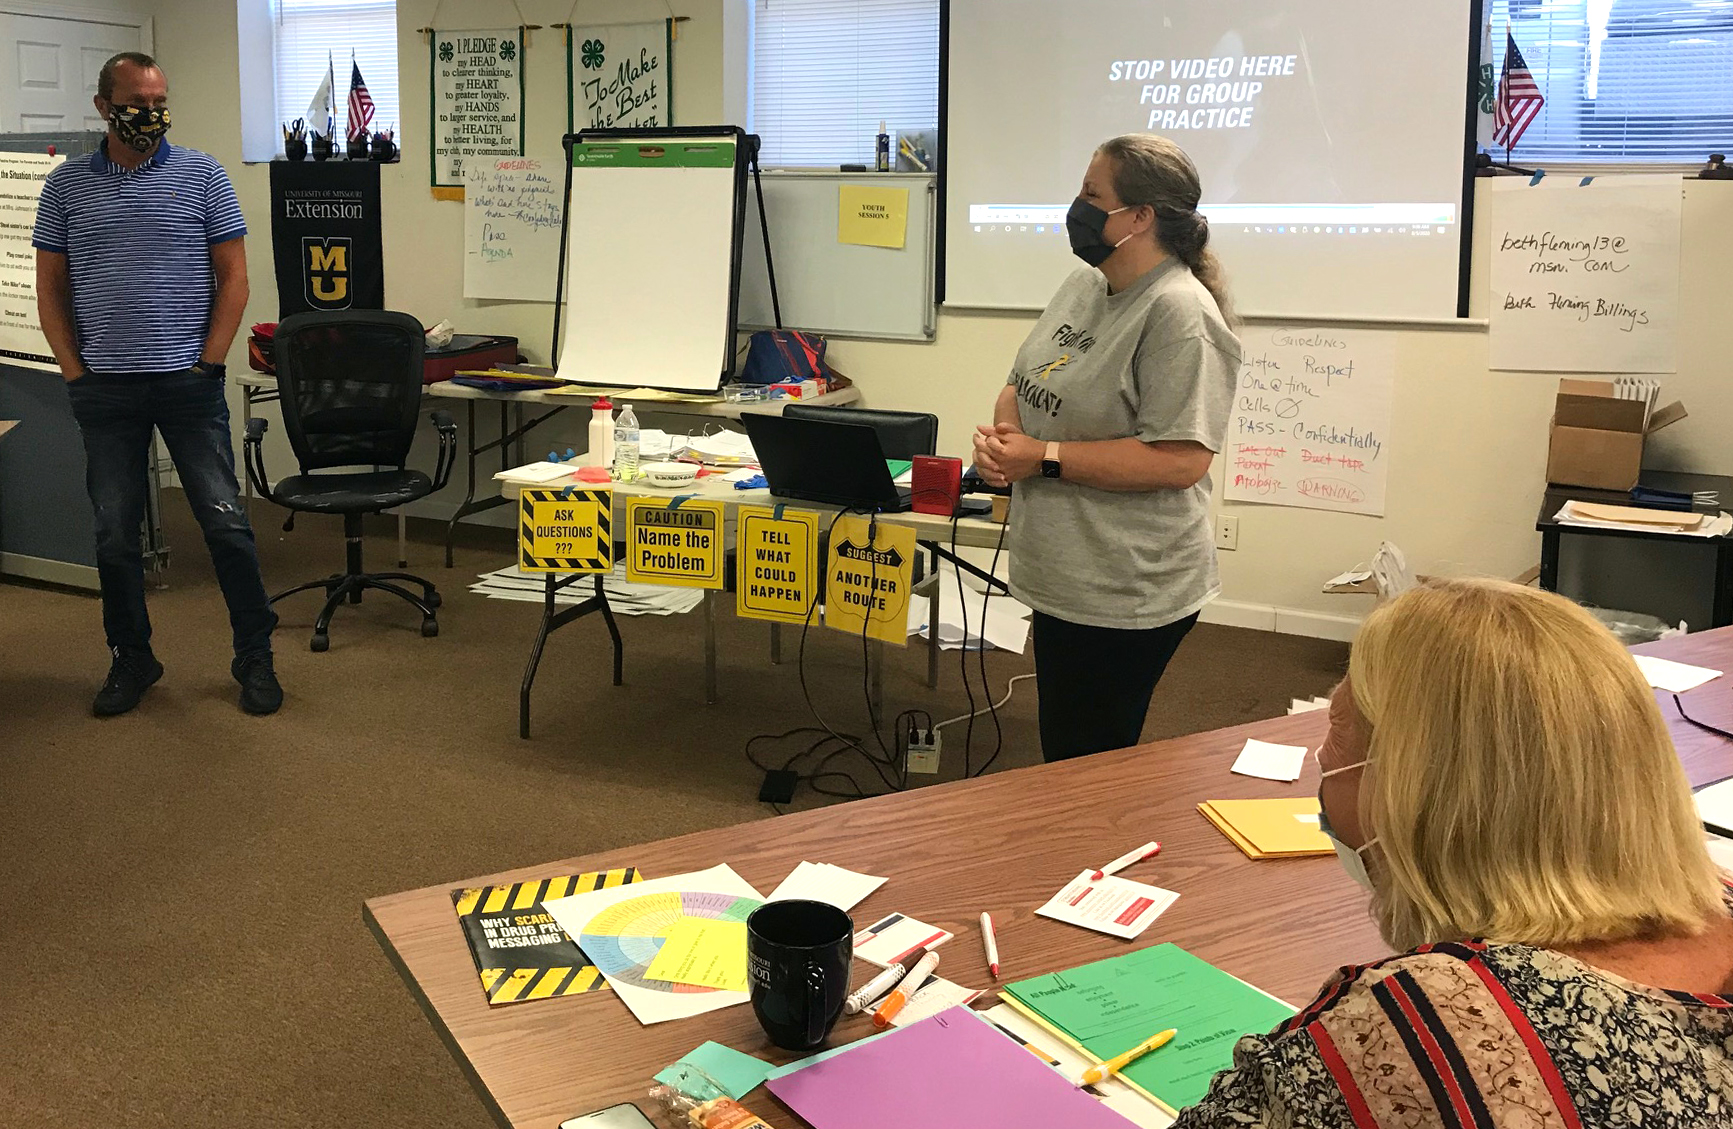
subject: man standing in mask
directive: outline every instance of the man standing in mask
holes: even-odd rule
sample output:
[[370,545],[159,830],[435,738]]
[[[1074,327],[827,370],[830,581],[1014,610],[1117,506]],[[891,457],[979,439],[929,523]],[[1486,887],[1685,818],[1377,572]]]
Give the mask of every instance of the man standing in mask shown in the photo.
[[164,672],[151,647],[140,542],[147,490],[147,458],[153,428],[161,434],[206,541],[229,612],[235,654],[230,673],[241,686],[240,705],[251,714],[273,714],[283,701],[269,646],[276,619],[264,590],[251,526],[239,502],[223,366],[248,298],[244,245],[246,227],[232,185],[221,165],[204,153],[169,145],[166,76],[149,55],[126,51],[109,59],[100,72],[94,106],[110,129],[102,147],[87,157],[72,158],[50,173],[42,191],[35,234],[39,320],[62,372],[87,451],[87,487],[94,508],[103,618],[113,664],[92,706],[98,717],[128,713]]

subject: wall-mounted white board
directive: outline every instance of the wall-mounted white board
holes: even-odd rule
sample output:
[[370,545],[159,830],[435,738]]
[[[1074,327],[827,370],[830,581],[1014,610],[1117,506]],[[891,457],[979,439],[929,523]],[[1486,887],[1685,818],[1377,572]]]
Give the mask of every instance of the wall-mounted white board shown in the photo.
[[558,254],[565,175],[558,162],[521,157],[475,159],[466,163],[464,297],[552,303],[558,274]]
[[[761,177],[784,327],[840,336],[930,340],[936,329],[934,274],[937,232],[936,179],[930,174],[874,174],[768,170]],[[906,242],[900,250],[839,242],[839,192],[844,186],[905,187],[909,190]],[[756,194],[749,182],[740,297],[740,323],[742,330],[774,326]]]

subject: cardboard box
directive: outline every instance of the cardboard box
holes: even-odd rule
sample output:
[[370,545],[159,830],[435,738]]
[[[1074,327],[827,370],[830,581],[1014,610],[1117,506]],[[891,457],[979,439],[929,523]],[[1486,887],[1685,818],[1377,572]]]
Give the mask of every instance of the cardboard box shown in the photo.
[[1560,379],[1550,432],[1547,479],[1552,484],[1621,491],[1627,491],[1639,482],[1646,436],[1686,417],[1687,413],[1679,401],[1654,410],[1645,422],[1646,405],[1642,401],[1617,398],[1611,381]]

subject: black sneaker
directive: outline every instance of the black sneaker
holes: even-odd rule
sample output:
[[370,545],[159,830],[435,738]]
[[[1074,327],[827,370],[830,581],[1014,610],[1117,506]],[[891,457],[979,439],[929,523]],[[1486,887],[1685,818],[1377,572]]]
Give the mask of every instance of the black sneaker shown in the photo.
[[277,712],[283,701],[283,692],[274,672],[272,653],[268,650],[251,652],[236,657],[231,664],[231,674],[241,686],[240,705],[247,714],[268,715]]
[[161,678],[165,668],[148,652],[131,652],[113,648],[113,659],[108,676],[93,702],[93,714],[98,717],[113,717],[129,712],[139,704],[144,692]]

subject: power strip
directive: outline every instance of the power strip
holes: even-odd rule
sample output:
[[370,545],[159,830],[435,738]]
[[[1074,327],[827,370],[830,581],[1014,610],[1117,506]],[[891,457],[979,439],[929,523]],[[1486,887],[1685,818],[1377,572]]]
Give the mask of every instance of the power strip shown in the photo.
[[940,766],[941,735],[937,729],[923,730],[916,728],[909,731],[906,751],[907,765],[909,773],[938,774]]

